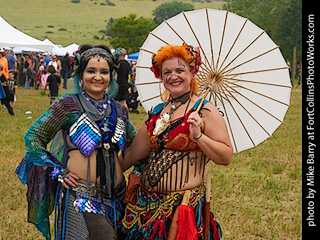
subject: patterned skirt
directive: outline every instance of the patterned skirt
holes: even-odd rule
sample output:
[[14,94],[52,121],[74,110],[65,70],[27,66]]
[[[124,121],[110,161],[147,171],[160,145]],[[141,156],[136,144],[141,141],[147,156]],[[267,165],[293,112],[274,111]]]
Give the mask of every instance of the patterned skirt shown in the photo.
[[[121,223],[121,227],[120,227],[126,236],[125,240],[140,240],[144,239],[157,240],[162,240],[167,239],[174,214],[181,204],[185,191],[173,192],[166,194],[155,192],[150,192],[140,186],[137,192],[137,200],[135,205],[127,203],[124,217]],[[204,220],[205,212],[205,186],[203,184],[190,190],[191,192],[188,204],[187,206],[191,209],[192,222],[196,224],[186,225],[190,229],[183,229],[186,231],[191,231],[190,226],[193,226],[195,235],[192,239],[204,239],[205,218]],[[222,234],[219,224],[214,219],[214,215],[210,211],[210,218],[209,239],[220,240],[222,235]],[[180,224],[177,219],[178,226]],[[179,233],[179,227],[178,229],[178,235]]]
[[115,199],[109,199],[99,194],[97,195],[87,190],[86,182],[80,180],[77,187],[69,190],[61,189],[57,192],[55,208],[55,224],[54,231],[55,239],[68,239],[80,240],[95,239],[100,240],[108,238],[109,239],[122,239],[119,235],[121,232],[117,230],[118,221],[122,219],[125,207],[123,200],[126,189],[126,183],[124,177],[122,183],[118,185],[115,191]]

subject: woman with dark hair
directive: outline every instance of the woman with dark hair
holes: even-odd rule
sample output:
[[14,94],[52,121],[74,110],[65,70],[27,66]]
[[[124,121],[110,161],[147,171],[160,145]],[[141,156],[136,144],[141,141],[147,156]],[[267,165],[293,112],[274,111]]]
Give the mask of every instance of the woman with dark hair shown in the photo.
[[[105,46],[98,46],[82,45],[75,54],[76,62],[73,76],[75,92],[57,99],[49,108],[31,127],[25,135],[26,153],[16,171],[21,181],[28,184],[28,221],[34,223],[38,230],[42,232],[46,239],[50,239],[49,215],[55,210],[55,239],[117,239],[117,222],[121,219],[124,209],[123,201],[126,185],[122,170],[119,163],[119,155],[124,156],[127,148],[136,133],[129,118],[127,109],[113,99],[118,90],[114,72],[115,68],[114,59],[109,48]],[[50,151],[45,148],[52,139]]]
[[50,105],[55,102],[55,101],[59,94],[59,87],[61,83],[61,79],[57,74],[56,76],[56,71],[53,65],[49,65],[47,69],[47,71],[49,74],[48,78],[47,79],[46,84],[44,88],[44,95],[47,88],[48,87],[49,87],[50,95],[49,93],[50,101]]
[[[184,44],[180,46],[174,46],[170,45],[163,47],[153,56],[151,69],[157,78],[163,83],[165,90],[162,95],[163,102],[154,107],[146,117],[131,145],[127,150],[125,158],[120,160],[122,169],[126,170],[135,163],[135,167],[129,177],[128,189],[125,199],[127,203],[125,215],[122,222],[124,231],[127,239],[181,239],[185,240],[203,239],[205,225],[204,220],[205,193],[204,178],[206,174],[205,166],[209,159],[219,165],[228,165],[231,160],[233,151],[227,131],[226,125],[221,115],[215,106],[206,100],[203,103],[197,92],[198,84],[195,76],[201,64],[200,51]],[[209,235],[209,239],[221,239],[221,231],[219,225],[213,218],[214,214],[210,213]]]
[[33,74],[32,59],[32,55],[31,53],[27,55],[25,61],[24,66],[26,70],[26,74],[25,85],[24,84],[25,89],[30,89],[30,85],[32,80]]

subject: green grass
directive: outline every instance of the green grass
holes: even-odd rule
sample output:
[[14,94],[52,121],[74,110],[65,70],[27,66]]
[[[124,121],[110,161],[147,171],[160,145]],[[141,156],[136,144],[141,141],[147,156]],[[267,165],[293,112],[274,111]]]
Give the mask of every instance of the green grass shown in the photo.
[[[48,38],[53,42],[64,46],[74,43],[81,45],[86,43],[95,44],[108,44],[107,40],[97,40],[92,37],[97,36],[101,39],[103,35],[100,31],[106,30],[107,22],[111,17],[114,19],[127,16],[132,13],[137,14],[137,17],[153,18],[152,11],[160,5],[169,0],[110,0],[116,6],[100,5],[107,2],[104,0],[81,0],[80,3],[72,3],[71,0],[44,0],[40,1],[32,0],[13,0],[1,0],[1,16],[13,26],[27,34],[40,40]],[[198,9],[207,7],[217,9],[222,8],[223,2],[193,2],[190,0],[178,0],[184,2],[191,3]],[[64,31],[58,30],[65,29]]]
[[[275,132],[273,136],[256,147],[234,155],[231,163],[226,167],[209,163],[208,167],[212,174],[212,194],[211,209],[214,213],[224,232],[224,239],[276,239],[301,239],[301,154],[301,94],[301,88],[292,91],[291,105],[285,117],[284,122]],[[31,125],[49,106],[49,98],[40,94],[36,89],[26,90],[21,87],[17,89],[17,101],[15,107],[15,116],[11,117],[1,105],[0,116],[0,200],[1,204],[0,233],[0,239],[6,240],[19,239],[41,239],[41,235],[32,224],[27,223],[27,217],[26,186],[21,184],[14,171],[24,155],[25,149],[23,139],[24,134]],[[138,129],[145,115],[143,109],[139,106],[140,114],[129,114],[136,129]],[[27,119],[26,111],[32,111],[32,119]]]

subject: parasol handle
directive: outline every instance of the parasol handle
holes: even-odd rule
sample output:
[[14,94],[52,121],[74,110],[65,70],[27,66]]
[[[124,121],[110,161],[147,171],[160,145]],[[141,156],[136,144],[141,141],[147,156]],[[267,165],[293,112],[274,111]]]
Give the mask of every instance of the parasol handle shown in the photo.
[[199,105],[197,109],[196,108],[196,112],[199,112],[205,99],[210,91],[211,90],[214,88],[210,85],[208,85],[208,87]]
[[210,202],[211,186],[211,173],[210,171],[207,175],[206,180],[206,202]]
[[204,216],[205,221],[204,234],[204,238],[205,240],[209,240],[209,236],[210,222],[210,214],[211,216],[210,207],[210,201],[211,183],[211,172],[207,174],[206,183],[206,196],[205,213],[205,218]]

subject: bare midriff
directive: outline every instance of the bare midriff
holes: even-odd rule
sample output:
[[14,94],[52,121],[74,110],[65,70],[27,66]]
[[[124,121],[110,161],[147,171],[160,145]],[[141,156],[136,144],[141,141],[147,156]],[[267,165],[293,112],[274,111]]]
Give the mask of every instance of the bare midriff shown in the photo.
[[[85,157],[81,154],[79,150],[73,150],[68,153],[69,157],[67,168],[68,170],[76,175],[81,179],[86,181],[87,179],[88,159],[90,162],[90,182],[95,183],[96,181],[96,151],[93,152],[89,157]],[[118,157],[116,153],[114,153],[115,157],[117,174],[117,184],[120,184],[122,180],[123,176],[122,170],[119,161]],[[96,182],[99,183],[99,177]]]

